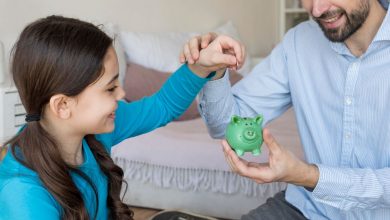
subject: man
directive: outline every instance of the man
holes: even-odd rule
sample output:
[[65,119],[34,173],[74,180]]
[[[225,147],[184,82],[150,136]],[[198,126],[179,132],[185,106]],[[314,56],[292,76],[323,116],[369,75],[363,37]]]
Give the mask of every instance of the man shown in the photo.
[[[224,137],[225,128],[233,114],[252,117],[262,113],[266,123],[279,116],[293,105],[307,163],[298,159],[275,140],[266,128],[263,132],[264,140],[269,150],[269,164],[259,164],[245,161],[236,156],[225,141],[223,141],[225,156],[233,171],[250,178],[259,183],[281,181],[289,183],[286,192],[278,193],[264,204],[241,218],[244,219],[390,219],[390,41],[390,15],[386,10],[388,3],[375,0],[302,0],[302,6],[313,16],[313,21],[304,22],[288,32],[283,40],[264,61],[255,67],[250,74],[232,88],[228,82],[228,71],[224,74],[217,74],[216,78],[205,86],[200,95],[200,110],[212,136],[218,138]],[[203,48],[215,38],[214,33],[192,39],[185,47],[180,59],[191,63],[196,62],[199,55],[199,49]]]

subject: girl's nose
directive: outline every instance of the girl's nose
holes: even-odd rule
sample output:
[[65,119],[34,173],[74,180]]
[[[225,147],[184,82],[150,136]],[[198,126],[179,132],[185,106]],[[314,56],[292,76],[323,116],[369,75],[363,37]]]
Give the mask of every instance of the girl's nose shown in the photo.
[[125,92],[122,87],[123,86],[119,86],[117,89],[117,93],[116,96],[117,100],[120,100],[124,98],[125,96]]

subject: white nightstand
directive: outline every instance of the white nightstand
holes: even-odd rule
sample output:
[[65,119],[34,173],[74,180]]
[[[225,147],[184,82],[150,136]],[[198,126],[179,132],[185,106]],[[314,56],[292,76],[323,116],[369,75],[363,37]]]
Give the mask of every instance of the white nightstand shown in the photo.
[[24,108],[19,97],[17,90],[13,87],[9,88],[0,88],[0,143],[2,143],[13,136],[20,128],[25,122],[25,117],[26,113]]

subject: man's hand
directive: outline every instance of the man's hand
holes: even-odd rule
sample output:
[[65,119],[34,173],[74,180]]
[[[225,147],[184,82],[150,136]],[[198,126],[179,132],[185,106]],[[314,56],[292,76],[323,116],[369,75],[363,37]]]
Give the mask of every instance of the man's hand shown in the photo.
[[259,163],[249,162],[243,159],[239,158],[236,154],[230,147],[226,140],[222,140],[223,149],[226,158],[232,170],[240,175],[253,179],[256,183],[285,182],[310,188],[315,188],[319,177],[319,172],[317,166],[308,164],[298,159],[289,151],[282,146],[278,144],[274,138],[270,133],[268,129],[264,129],[263,133],[264,141],[269,150],[269,163]]
[[[197,63],[199,59],[201,54],[201,50],[206,48],[216,40],[219,36],[215,33],[211,32],[201,36],[197,36],[193,38],[184,45],[183,50],[180,55],[180,62],[182,63],[187,62],[191,65]],[[237,57],[237,61],[234,65],[227,66],[228,68],[237,69],[241,68],[245,61],[246,54],[244,45],[235,40],[233,40],[239,44],[241,57],[238,57],[237,54],[238,52],[233,49],[232,47],[228,48],[223,48],[223,53],[232,55]],[[218,70],[217,75],[214,79],[220,78],[225,71],[226,67]]]
[[193,60],[193,64],[189,63],[190,69],[197,74],[202,77],[206,77],[209,73],[227,68],[234,68],[241,67],[244,60],[244,56],[242,53],[242,45],[237,41],[227,36],[222,35],[217,37],[205,48],[200,51],[196,60]]

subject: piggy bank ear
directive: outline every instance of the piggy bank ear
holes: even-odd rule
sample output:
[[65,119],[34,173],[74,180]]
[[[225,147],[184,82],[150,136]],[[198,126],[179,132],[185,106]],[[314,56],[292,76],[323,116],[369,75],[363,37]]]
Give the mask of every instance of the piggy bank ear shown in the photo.
[[231,119],[231,121],[233,124],[237,124],[241,121],[241,117],[237,116],[238,115],[233,115]]
[[261,115],[260,115],[256,117],[255,120],[257,124],[262,125],[263,120],[263,116]]

